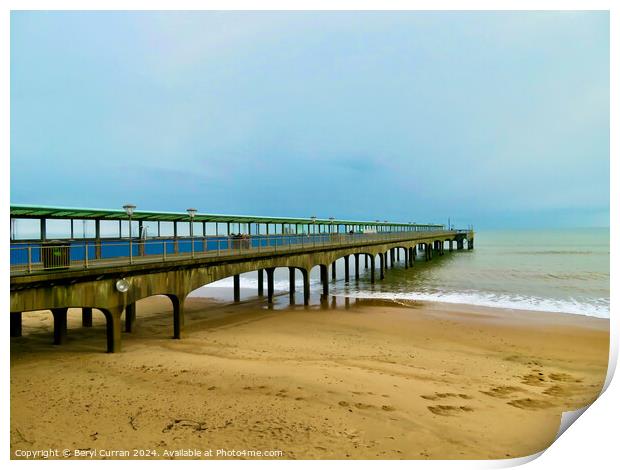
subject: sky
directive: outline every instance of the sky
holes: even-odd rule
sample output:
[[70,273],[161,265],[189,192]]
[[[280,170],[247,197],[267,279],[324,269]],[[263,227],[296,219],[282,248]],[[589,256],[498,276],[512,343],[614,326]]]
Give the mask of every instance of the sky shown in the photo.
[[482,228],[609,226],[609,14],[600,12],[13,12],[11,18],[11,203],[118,209],[130,201],[140,209],[182,211],[191,206],[205,213],[219,213],[445,223]]

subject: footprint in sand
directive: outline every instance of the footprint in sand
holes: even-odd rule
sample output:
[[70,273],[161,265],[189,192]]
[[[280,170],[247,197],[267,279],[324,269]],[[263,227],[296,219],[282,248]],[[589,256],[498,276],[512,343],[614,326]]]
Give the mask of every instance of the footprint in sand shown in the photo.
[[521,387],[507,386],[498,386],[485,391],[481,390],[480,392],[487,395],[497,398],[506,398],[515,393],[524,391]]
[[530,410],[535,410],[544,409],[554,406],[551,402],[543,400],[539,400],[528,398],[523,399],[518,399],[507,402],[507,404],[521,409]]
[[564,373],[551,373],[550,375],[549,373],[549,377],[552,381],[563,382],[579,382],[580,380],[568,374]]
[[433,395],[421,395],[421,398],[434,401],[445,398],[453,398],[472,399],[473,397],[469,395],[465,394],[449,393],[436,393]]
[[426,407],[434,414],[442,416],[456,416],[464,412],[470,412],[474,411],[472,407],[466,406],[441,405],[435,405]]
[[521,377],[521,383],[525,385],[536,386],[546,386],[544,375],[541,371],[536,373],[527,374]]

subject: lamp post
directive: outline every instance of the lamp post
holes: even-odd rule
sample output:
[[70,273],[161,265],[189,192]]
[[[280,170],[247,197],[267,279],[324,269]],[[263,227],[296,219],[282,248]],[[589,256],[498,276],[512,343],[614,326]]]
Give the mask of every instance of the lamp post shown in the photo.
[[193,224],[194,218],[197,212],[198,211],[194,208],[188,208],[187,211],[190,218],[190,228],[191,248],[191,253],[192,259],[194,256],[194,243],[193,228]]
[[136,207],[135,205],[129,204],[125,204],[123,207],[128,217],[129,221],[129,254],[130,264],[132,264],[133,258],[132,234],[132,216]]
[[316,235],[316,225],[315,227],[317,217],[313,215],[313,216],[310,217],[312,221],[313,227],[313,235]]
[[330,234],[334,233],[333,232],[333,225],[334,217],[332,216],[333,217],[329,217],[330,223]]

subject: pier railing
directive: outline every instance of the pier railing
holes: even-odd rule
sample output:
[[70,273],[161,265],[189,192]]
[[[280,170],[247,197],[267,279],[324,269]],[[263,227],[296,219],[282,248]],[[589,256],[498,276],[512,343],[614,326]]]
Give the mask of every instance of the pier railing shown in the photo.
[[447,231],[442,230],[434,232],[400,232],[363,234],[359,233],[350,233],[287,235],[265,236],[261,235],[243,236],[148,239],[80,240],[41,242],[16,242],[12,244],[10,257],[11,275],[24,275],[53,270],[86,269],[160,262],[261,253],[276,253],[318,247],[326,248],[342,246],[355,246],[384,241],[406,240],[466,232],[458,230]]

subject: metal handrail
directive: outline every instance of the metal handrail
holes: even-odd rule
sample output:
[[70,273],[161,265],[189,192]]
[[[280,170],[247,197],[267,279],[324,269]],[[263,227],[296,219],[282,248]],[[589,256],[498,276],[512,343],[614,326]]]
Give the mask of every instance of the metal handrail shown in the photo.
[[253,253],[276,253],[320,247],[326,248],[342,246],[359,246],[384,241],[425,239],[430,237],[457,234],[470,231],[454,230],[439,231],[374,233],[331,233],[292,235],[285,234],[272,236],[258,235],[238,237],[211,237],[173,238],[158,240],[126,239],[104,240],[82,240],[69,243],[55,242],[20,243],[11,247],[11,275],[22,275],[56,270],[79,269],[92,269],[110,266],[119,267],[161,261],[179,261],[189,259],[207,259]]

